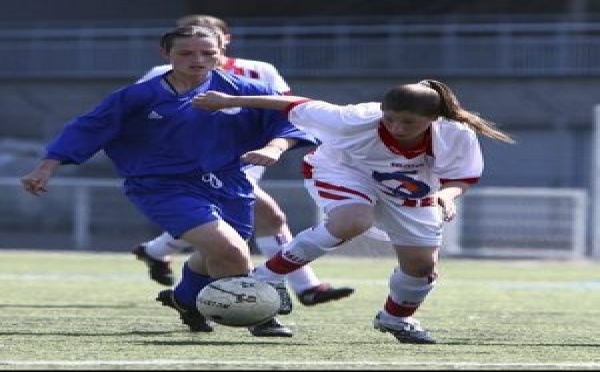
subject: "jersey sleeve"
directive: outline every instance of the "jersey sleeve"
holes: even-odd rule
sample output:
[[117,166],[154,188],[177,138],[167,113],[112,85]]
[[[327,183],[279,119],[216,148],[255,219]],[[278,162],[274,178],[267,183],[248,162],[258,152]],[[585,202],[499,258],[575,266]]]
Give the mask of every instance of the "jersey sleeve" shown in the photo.
[[292,107],[288,114],[290,121],[295,125],[302,129],[314,134],[319,138],[325,135],[340,135],[349,134],[359,131],[377,124],[382,115],[379,104],[374,102],[340,106],[322,101],[315,100],[313,101],[306,101]]
[[441,183],[453,181],[459,181],[473,184],[478,182],[483,172],[484,163],[479,141],[475,132],[461,124],[457,126],[436,131],[437,138],[434,138],[433,147],[435,159],[434,171],[438,176]]
[[272,89],[283,94],[288,94],[292,91],[290,87],[282,76],[279,72],[273,65],[268,63],[263,63],[264,77],[265,80]]
[[46,147],[46,159],[52,159],[60,161],[64,164],[81,164],[90,158],[103,148],[106,144],[119,134],[123,122],[122,118],[124,109],[124,103],[126,95],[124,90],[119,90],[109,96],[91,111],[76,118],[67,123],[63,129]]

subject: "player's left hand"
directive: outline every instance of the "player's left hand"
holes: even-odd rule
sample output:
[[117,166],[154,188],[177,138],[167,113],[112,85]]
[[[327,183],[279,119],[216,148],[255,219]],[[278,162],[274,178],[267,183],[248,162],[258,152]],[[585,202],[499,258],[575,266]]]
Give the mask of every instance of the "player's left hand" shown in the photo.
[[276,163],[279,159],[283,153],[281,149],[275,146],[268,145],[260,149],[251,151],[250,151],[242,155],[241,159],[245,162],[255,165],[266,166],[270,166]]

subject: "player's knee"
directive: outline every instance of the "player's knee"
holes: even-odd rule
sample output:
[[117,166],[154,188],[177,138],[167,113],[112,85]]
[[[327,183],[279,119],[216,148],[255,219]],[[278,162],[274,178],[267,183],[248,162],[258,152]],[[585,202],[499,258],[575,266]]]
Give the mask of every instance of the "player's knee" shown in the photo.
[[234,245],[229,245],[221,247],[221,249],[215,250],[210,260],[210,263],[212,267],[216,266],[226,272],[236,273],[247,272],[251,269],[252,263],[249,255],[245,251],[244,247],[238,247]]
[[328,226],[334,235],[342,239],[347,240],[351,239],[360,235],[366,231],[371,227],[371,221],[367,219],[355,218],[348,218],[343,221],[337,221],[334,223],[328,225]]

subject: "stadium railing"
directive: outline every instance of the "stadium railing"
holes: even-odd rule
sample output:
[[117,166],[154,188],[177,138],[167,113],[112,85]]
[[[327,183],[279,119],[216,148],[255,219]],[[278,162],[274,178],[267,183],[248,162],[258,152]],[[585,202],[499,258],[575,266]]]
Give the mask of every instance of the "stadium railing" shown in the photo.
[[[493,187],[475,187],[460,200],[458,217],[445,226],[444,254],[462,256],[557,258],[581,258],[592,255],[586,248],[588,195],[586,190],[561,188]],[[1,248],[104,250],[122,250],[149,239],[161,231],[149,223],[130,203],[122,193],[120,181],[112,179],[56,178],[52,180],[49,192],[38,198],[23,192],[18,178],[0,178],[0,228],[2,232]],[[314,224],[320,215],[301,181],[265,180],[262,184],[281,204],[287,213],[291,229],[296,233]],[[339,254],[377,255],[393,253],[381,242],[361,239],[349,249],[339,250]]]
[[[537,23],[458,23],[351,25],[305,25],[249,26],[231,28],[236,38],[230,47],[232,54],[268,61],[276,65],[287,78],[324,76],[399,77],[434,73],[438,76],[528,76],[596,76],[600,74],[600,41],[597,36],[600,31],[600,24],[593,22],[572,22]],[[158,55],[158,39],[168,28],[147,27],[143,28],[100,28],[38,29],[30,27],[26,29],[5,29],[0,34],[0,78],[137,78],[140,72],[163,62]]]

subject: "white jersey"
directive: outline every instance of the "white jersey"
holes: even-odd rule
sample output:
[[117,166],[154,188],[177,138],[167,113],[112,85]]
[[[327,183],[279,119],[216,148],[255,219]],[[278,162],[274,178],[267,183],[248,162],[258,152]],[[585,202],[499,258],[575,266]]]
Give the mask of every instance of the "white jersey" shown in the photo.
[[[220,68],[223,70],[233,74],[259,80],[263,82],[272,89],[283,94],[290,94],[290,87],[273,65],[269,63],[261,61],[227,57],[225,64]],[[244,171],[250,180],[254,184],[261,179],[266,170],[265,166],[253,165],[245,168]],[[154,66],[141,78],[137,82],[142,82],[170,71],[173,67],[169,64]]]
[[[290,94],[290,87],[273,65],[269,63],[261,61],[244,59],[238,58],[228,57],[225,63],[220,69],[233,74],[259,80],[267,84],[270,88],[283,94]],[[167,72],[172,69],[171,64],[166,64],[154,67],[145,74],[138,82],[144,81]]]
[[466,125],[441,118],[433,122],[422,147],[416,150],[406,151],[399,148],[391,135],[381,123],[382,112],[378,102],[341,106],[319,101],[309,101],[297,105],[290,110],[289,119],[297,127],[316,136],[322,143],[314,153],[307,156],[308,163],[314,166],[322,163],[352,169],[361,173],[379,183],[382,192],[398,198],[420,199],[438,191],[440,182],[459,180],[471,183],[477,182],[483,171],[483,160],[476,133]]
[[[476,133],[470,128],[458,122],[440,118],[432,123],[423,143],[415,149],[407,150],[398,147],[397,143],[381,122],[382,114],[379,103],[375,102],[341,106],[319,101],[307,101],[292,105],[288,118],[295,126],[319,138],[321,143],[314,153],[305,156],[307,181],[307,188],[315,200],[326,213],[334,207],[344,203],[366,203],[375,206],[376,225],[389,234],[394,244],[416,246],[439,246],[441,242],[441,215],[431,195],[437,191],[442,183],[449,181],[477,182],[482,174],[483,160]],[[434,207],[430,208],[409,208],[405,207]]]

